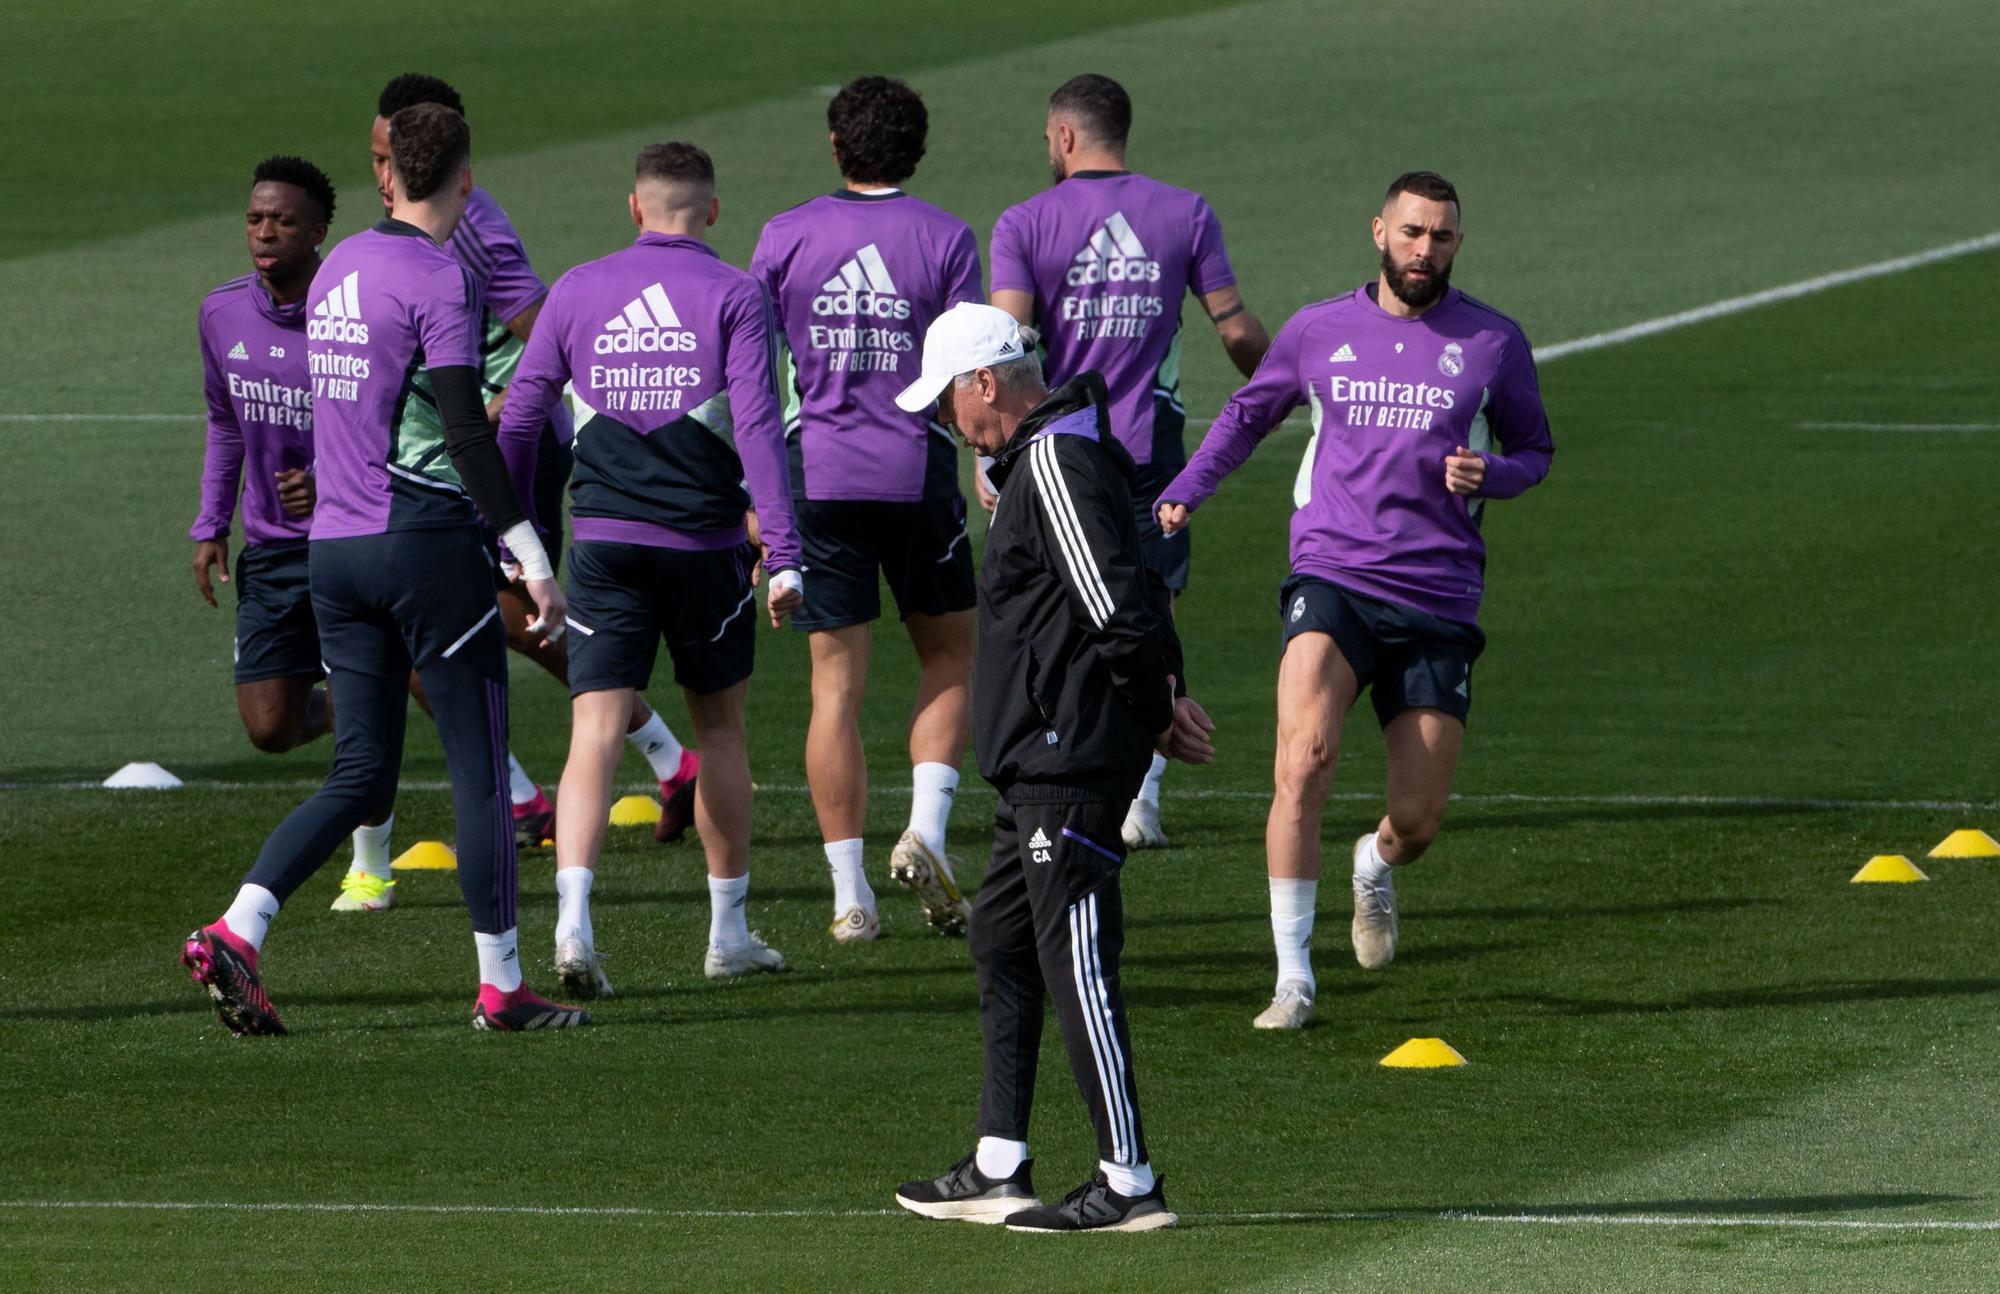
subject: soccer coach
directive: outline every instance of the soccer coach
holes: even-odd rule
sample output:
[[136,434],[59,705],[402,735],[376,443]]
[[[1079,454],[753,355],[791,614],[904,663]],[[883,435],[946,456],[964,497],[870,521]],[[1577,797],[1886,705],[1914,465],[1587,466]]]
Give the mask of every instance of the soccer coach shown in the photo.
[[[1104,382],[1092,372],[1047,391],[1029,332],[1002,309],[964,302],[938,318],[926,333],[920,377],[896,398],[909,413],[936,406],[936,419],[993,462],[990,475],[1003,490],[988,533],[979,585],[973,696],[974,741],[981,773],[1000,793],[992,858],[972,911],[969,940],[978,971],[985,1068],[975,1150],[942,1176],[901,1186],[897,1202],[924,1216],[999,1223],[1021,1231],[1145,1230],[1174,1225],[1143,1143],[1119,970],[1124,939],[1119,877],[1125,853],[1119,826],[1156,750],[1194,764],[1212,760],[1212,723],[1181,686],[1181,654],[1164,585],[1144,564],[1130,497],[1135,463],[1111,433]],[[1098,1135],[1100,1170],[1056,1205],[1042,1206],[1031,1187],[1027,1142],[1045,994],[1054,1002],[1067,1055]]]

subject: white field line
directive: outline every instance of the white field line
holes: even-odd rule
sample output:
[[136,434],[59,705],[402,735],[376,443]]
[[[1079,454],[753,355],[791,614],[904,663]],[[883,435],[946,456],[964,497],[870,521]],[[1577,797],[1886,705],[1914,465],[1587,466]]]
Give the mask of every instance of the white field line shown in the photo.
[[[1538,806],[1749,809],[1784,811],[1986,812],[2000,810],[2000,800],[1886,799],[1796,796],[1747,796],[1687,794],[1555,794],[1499,793],[1453,793],[1451,803],[1468,806]],[[313,791],[323,784],[318,780],[229,781],[195,779],[184,782],[185,789],[207,791]],[[1270,791],[1220,788],[1173,788],[1167,793],[1175,799],[1262,802],[1270,800]],[[0,791],[107,791],[95,781],[33,782],[0,782]],[[401,791],[433,793],[450,791],[450,782],[439,780],[407,780],[398,784]],[[1382,800],[1380,791],[1352,791],[1331,793],[1330,802],[1372,803]],[[809,795],[806,785],[756,784],[759,793],[787,796]],[[869,795],[889,799],[909,798],[912,788],[894,785],[869,787]],[[959,789],[960,798],[994,794],[984,783],[967,783]],[[643,794],[656,791],[656,783],[619,787],[619,794]],[[119,794],[167,794],[171,792],[119,790]]]
[[1905,423],[1850,421],[1802,421],[1794,424],[1794,429],[1812,431],[1847,431],[1905,433],[1976,433],[2000,431],[2000,423]]
[[1596,350],[1823,292],[1841,286],[1898,273],[2000,247],[2000,231],[1974,238],[1733,298],[1586,337],[1537,348],[1533,356],[1539,364],[1574,354]]
[[[1990,250],[2000,247],[2000,231],[1990,234],[1846,270],[1830,273],[1596,334],[1537,348],[1533,355],[1538,363],[1612,346],[1859,282]],[[96,414],[64,413],[0,413],[0,423],[44,423],[197,422],[203,416],[197,411],[185,413]],[[1189,427],[1207,426],[1211,419],[1188,419]],[[1870,429],[1857,424],[1853,429]]]
[[[1472,1211],[1383,1210],[1379,1211],[1213,1211],[1182,1214],[1190,1222],[1430,1223],[1545,1226],[1619,1226],[1661,1228],[1762,1228],[1870,1231],[2000,1231],[2000,1220],[1813,1218],[1767,1216],[1588,1213],[1488,1213]],[[305,1202],[3,1200],[0,1210],[34,1211],[189,1212],[327,1214],[395,1214],[473,1216],[589,1217],[679,1220],[875,1219],[903,1216],[901,1209],[680,1209],[647,1207]]]

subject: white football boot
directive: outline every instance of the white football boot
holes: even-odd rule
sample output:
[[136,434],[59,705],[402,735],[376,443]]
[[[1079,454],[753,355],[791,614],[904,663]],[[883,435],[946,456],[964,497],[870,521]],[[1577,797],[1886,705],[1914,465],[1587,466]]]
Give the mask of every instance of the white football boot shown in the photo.
[[850,907],[833,921],[828,930],[831,937],[838,943],[863,943],[873,941],[878,937],[880,928],[878,914],[865,906],[859,904]]
[[614,990],[603,969],[601,955],[590,945],[577,936],[571,935],[558,942],[555,965],[558,981],[565,996],[585,999],[614,996]]
[[1357,962],[1363,969],[1376,970],[1385,968],[1394,960],[1399,934],[1399,923],[1395,893],[1389,872],[1385,869],[1379,880],[1366,880],[1361,873],[1362,851],[1371,837],[1372,833],[1358,837],[1353,850],[1354,868],[1352,883],[1354,910],[1351,928],[1351,937]]
[[711,979],[722,979],[746,976],[758,972],[784,970],[786,963],[782,954],[768,945],[758,933],[750,932],[748,944],[728,949],[710,944],[704,960],[704,974]]
[[1301,1030],[1312,1020],[1314,1004],[1312,989],[1302,982],[1293,980],[1279,985],[1270,1005],[1253,1019],[1253,1027],[1262,1030]]

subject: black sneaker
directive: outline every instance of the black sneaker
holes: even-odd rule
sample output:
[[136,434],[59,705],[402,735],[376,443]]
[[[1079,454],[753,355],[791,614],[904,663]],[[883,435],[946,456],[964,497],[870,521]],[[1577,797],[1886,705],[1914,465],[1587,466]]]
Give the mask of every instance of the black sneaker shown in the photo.
[[1031,1160],[1026,1160],[1006,1179],[989,1178],[978,1170],[975,1152],[964,1157],[950,1170],[938,1178],[905,1183],[897,1190],[895,1201],[904,1208],[925,1217],[991,1224],[1004,1223],[1024,1209],[1039,1209],[1042,1203],[1035,1195],[1031,1181]]
[[1021,1232],[1140,1231],[1176,1226],[1179,1218],[1164,1205],[1163,1178],[1157,1178],[1152,1189],[1141,1196],[1127,1197],[1112,1190],[1102,1170],[1072,1192],[1058,1205],[1033,1207],[1005,1218],[1008,1230]]

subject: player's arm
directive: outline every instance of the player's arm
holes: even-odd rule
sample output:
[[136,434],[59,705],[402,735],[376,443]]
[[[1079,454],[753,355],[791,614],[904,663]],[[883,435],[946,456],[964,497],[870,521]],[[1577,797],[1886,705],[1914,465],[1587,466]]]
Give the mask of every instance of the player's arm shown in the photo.
[[201,340],[206,406],[206,440],[200,484],[199,512],[188,534],[196,542],[192,563],[197,591],[210,606],[217,606],[210,571],[219,568],[219,582],[230,582],[228,540],[239,490],[244,456],[244,437],[228,395],[227,383],[204,335]]
[[990,304],[1011,314],[1022,324],[1031,325],[1036,322],[1035,282],[1032,263],[1032,234],[1027,213],[1017,206],[1003,213],[995,225],[990,243],[992,289]]
[[[479,242],[490,265],[481,287],[483,297],[496,316],[504,320],[508,330],[525,343],[530,340],[548,289],[533,269],[524,244],[510,220],[501,212],[496,223],[485,223]],[[497,424],[510,394],[505,388],[487,400],[488,418]]]
[[1010,314],[1021,324],[1032,325],[1035,321],[1035,299],[1032,292],[1015,289],[996,289],[991,293],[990,304]]
[[1215,493],[1223,479],[1243,464],[1266,436],[1284,421],[1302,400],[1298,371],[1299,335],[1303,328],[1297,315],[1280,330],[1249,382],[1231,397],[1209,429],[1195,455],[1163,491],[1156,511],[1163,530],[1170,535],[1185,527],[1193,513]]
[[802,557],[793,516],[787,456],[775,378],[775,326],[769,300],[761,286],[751,286],[734,301],[729,314],[725,372],[737,449],[752,502],[768,580],[767,605],[773,627],[781,625],[803,599]]
[[[530,327],[522,357],[507,390],[502,392],[497,441],[513,487],[540,532],[549,535],[561,520],[534,516],[533,504],[541,431],[561,401],[563,388],[572,376],[565,340],[561,302],[565,285],[561,279],[544,300],[539,300],[529,309]],[[533,329],[533,321],[542,315],[545,303],[549,308],[551,326]]]
[[1208,314],[1230,359],[1244,377],[1252,377],[1270,347],[1270,339],[1259,317],[1246,307],[1236,286],[1232,285],[1196,295]]
[[1538,376],[1527,341],[1518,335],[1510,340],[1489,393],[1488,414],[1494,440],[1493,448],[1482,451],[1459,445],[1445,463],[1445,486],[1455,494],[1490,499],[1512,499],[1544,480],[1552,464],[1553,446],[1547,414],[1540,395]]

